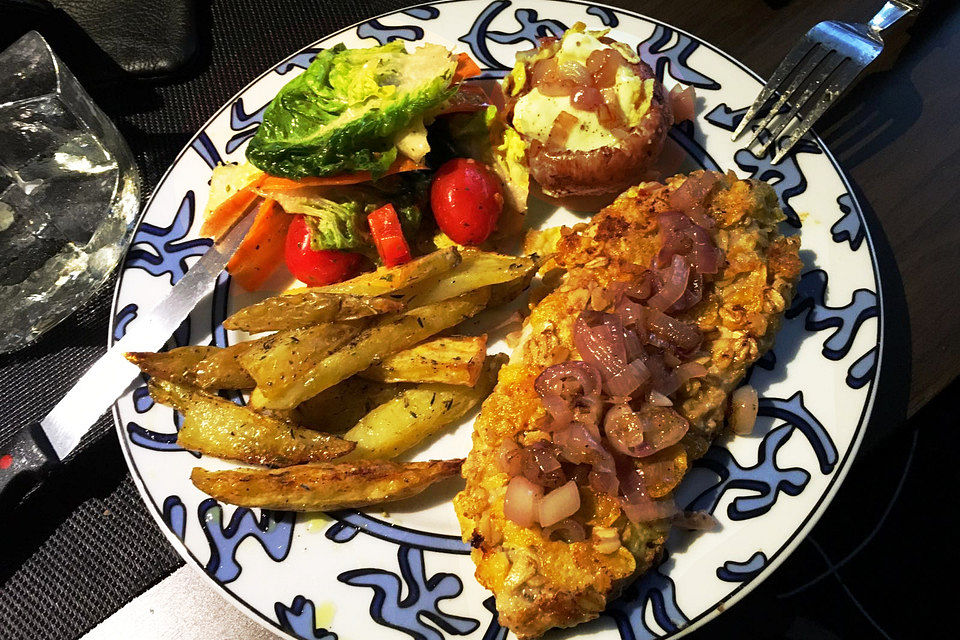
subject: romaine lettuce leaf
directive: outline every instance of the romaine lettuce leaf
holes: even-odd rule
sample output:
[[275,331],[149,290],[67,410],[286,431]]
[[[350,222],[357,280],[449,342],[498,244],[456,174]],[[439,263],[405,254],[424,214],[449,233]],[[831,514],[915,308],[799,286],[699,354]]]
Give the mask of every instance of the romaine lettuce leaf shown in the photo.
[[397,157],[396,138],[417,119],[449,98],[457,89],[449,85],[457,65],[456,60],[446,48],[428,43],[407,54],[403,42],[395,41],[384,45],[362,49],[348,49],[342,44],[320,52],[307,70],[283,87],[265,111],[263,121],[246,151],[249,162],[271,175],[293,178],[329,175],[347,171],[369,170],[376,175],[384,172]]

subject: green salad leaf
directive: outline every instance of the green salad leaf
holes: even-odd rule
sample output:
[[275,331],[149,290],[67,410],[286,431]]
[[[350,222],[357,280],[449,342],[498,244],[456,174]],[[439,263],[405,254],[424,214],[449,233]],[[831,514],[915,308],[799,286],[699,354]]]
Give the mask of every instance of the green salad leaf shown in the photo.
[[323,176],[349,171],[371,171],[374,175],[383,174],[397,157],[397,138],[408,135],[411,125],[418,130],[417,120],[452,96],[457,88],[449,86],[457,65],[456,58],[444,47],[427,43],[408,54],[402,42],[396,41],[376,47],[350,50],[341,44],[320,52],[308,69],[285,85],[265,110],[262,124],[250,142],[246,154],[251,163],[271,175],[296,179],[308,176]]
[[303,215],[311,231],[311,247],[315,250],[337,249],[363,253],[376,260],[377,255],[369,232],[367,216],[378,208],[388,203],[393,204],[405,235],[412,238],[419,229],[429,192],[430,176],[418,171],[388,177],[374,183],[341,187],[304,188],[289,192],[273,192],[269,194],[287,213]]

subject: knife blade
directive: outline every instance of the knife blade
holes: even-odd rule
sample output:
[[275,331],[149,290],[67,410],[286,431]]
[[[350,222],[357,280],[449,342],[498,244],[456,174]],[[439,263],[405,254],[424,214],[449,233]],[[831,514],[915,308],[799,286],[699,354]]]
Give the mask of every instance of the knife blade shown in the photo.
[[218,277],[251,227],[255,216],[249,213],[219,241],[213,244],[153,308],[130,322],[125,335],[102,355],[40,422],[23,428],[0,452],[0,503],[15,500],[23,495],[77,446],[83,436],[96,421],[129,386],[139,373],[139,369],[123,357],[127,351],[158,351],[200,301],[212,292]]

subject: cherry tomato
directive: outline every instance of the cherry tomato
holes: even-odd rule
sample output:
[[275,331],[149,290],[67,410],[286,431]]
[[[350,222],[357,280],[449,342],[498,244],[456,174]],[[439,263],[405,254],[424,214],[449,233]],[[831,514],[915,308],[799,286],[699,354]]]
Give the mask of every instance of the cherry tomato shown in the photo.
[[482,164],[471,159],[455,158],[442,165],[434,177],[431,189],[431,207],[439,228],[454,242],[465,245],[479,245],[488,238],[495,228],[503,207],[503,198],[499,180]]
[[290,225],[285,241],[285,259],[288,269],[295,277],[309,286],[322,286],[343,281],[357,274],[360,270],[365,259],[363,255],[347,251],[331,250],[312,250],[310,243],[311,229],[306,223],[303,215],[297,215]]

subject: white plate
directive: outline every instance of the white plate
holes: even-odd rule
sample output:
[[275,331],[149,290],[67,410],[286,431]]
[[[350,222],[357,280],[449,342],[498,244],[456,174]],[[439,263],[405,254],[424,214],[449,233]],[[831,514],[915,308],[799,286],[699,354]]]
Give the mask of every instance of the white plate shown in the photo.
[[[732,143],[729,134],[762,85],[754,74],[716,48],[670,26],[618,9],[568,1],[478,1],[438,2],[371,19],[325,38],[267,71],[218,111],[181,153],[161,181],[144,214],[117,287],[111,340],[120,337],[142,308],[149,309],[209,244],[197,235],[212,167],[219,161],[240,160],[266,104],[286,82],[306,66],[319,46],[368,46],[394,38],[435,41],[469,53],[493,76],[504,74],[516,51],[531,47],[536,36],[559,31],[579,20],[592,29],[612,27],[614,37],[635,47],[669,87],[678,82],[695,85],[700,101],[695,127],[676,126],[670,134],[693,164],[766,180],[774,186],[795,230],[801,233],[805,271],[796,302],[770,356],[755,367],[750,380],[763,396],[756,434],[715,445],[684,482],[677,496],[681,504],[711,510],[723,524],[718,532],[670,537],[667,561],[636,583],[599,621],[556,635],[629,639],[677,636],[702,624],[759,584],[793,549],[821,515],[848,470],[869,416],[882,349],[880,288],[870,235],[846,179],[819,140],[807,139],[778,167]],[[301,638],[405,638],[431,640],[455,636],[491,640],[505,637],[496,622],[490,594],[477,584],[449,502],[457,483],[394,507],[305,518],[222,505],[195,489],[189,481],[191,467],[228,468],[230,463],[198,457],[175,446],[177,421],[171,409],[153,405],[143,385],[117,402],[114,413],[127,462],[148,506],[186,562],[199,567],[239,607],[275,631]],[[224,273],[211,300],[198,307],[169,344],[227,344],[230,338],[219,325],[231,308],[251,302],[249,295],[236,295]],[[470,422],[419,449],[415,458],[460,457],[469,449]],[[543,216],[542,224],[568,223],[576,218],[562,210]]]

